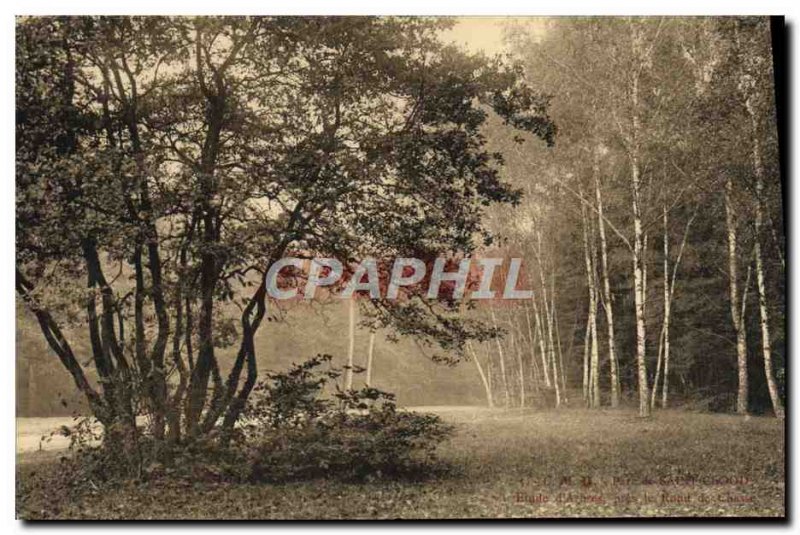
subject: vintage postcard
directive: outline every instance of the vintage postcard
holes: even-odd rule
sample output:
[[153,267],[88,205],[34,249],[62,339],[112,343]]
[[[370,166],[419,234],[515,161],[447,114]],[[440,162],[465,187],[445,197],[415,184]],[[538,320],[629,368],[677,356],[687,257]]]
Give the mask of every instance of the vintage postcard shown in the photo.
[[786,518],[785,421],[787,378],[785,30],[783,18],[762,16],[447,17],[419,16],[18,16],[15,21],[15,119],[16,517],[25,521],[81,519],[276,520],[675,518]]

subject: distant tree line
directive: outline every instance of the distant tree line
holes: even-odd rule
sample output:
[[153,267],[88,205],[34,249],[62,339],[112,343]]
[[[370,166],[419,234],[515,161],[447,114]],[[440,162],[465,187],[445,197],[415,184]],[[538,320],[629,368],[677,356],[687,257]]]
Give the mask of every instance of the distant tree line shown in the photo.
[[[688,402],[715,410],[770,412],[782,417],[785,394],[785,238],[778,147],[770,24],[767,18],[652,18],[561,18],[548,21],[546,31],[531,33],[523,26],[510,26],[507,37],[515,54],[523,61],[531,86],[549,97],[551,114],[559,129],[555,149],[545,151],[533,146],[516,147],[500,127],[490,130],[491,144],[504,152],[508,180],[526,193],[518,209],[493,208],[490,226],[505,236],[508,254],[527,253],[529,279],[537,290],[533,301],[501,314],[507,333],[501,345],[485,342],[475,356],[485,361],[479,375],[484,386],[490,373],[495,381],[488,403],[524,404],[524,389],[544,389],[546,404],[560,405],[573,384],[588,407],[615,406],[630,398],[643,417],[655,408]],[[508,367],[517,353],[524,358],[516,372]]]

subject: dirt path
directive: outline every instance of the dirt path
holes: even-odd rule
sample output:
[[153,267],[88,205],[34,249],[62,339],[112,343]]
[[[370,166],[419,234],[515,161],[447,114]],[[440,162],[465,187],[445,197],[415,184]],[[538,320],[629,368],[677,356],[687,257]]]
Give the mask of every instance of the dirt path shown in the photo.
[[77,422],[71,417],[29,417],[16,419],[16,453],[26,453],[30,452],[62,450],[69,446],[69,438],[58,432],[63,426],[71,427]]
[[[71,417],[17,417],[16,422],[16,454],[27,454],[39,452],[49,452],[65,450],[69,445],[69,438],[58,432],[63,426],[72,427],[77,422]],[[495,418],[503,414],[507,416],[514,411],[493,410],[484,407],[462,406],[421,406],[419,407],[408,407],[407,410],[436,413],[446,418],[456,420],[474,420],[488,418]]]

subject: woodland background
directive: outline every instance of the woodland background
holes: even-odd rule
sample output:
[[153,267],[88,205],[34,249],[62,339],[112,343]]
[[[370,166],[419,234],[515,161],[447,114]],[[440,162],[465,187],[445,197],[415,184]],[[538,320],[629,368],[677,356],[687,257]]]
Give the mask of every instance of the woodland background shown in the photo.
[[[561,18],[505,23],[504,34],[511,56],[524,66],[526,82],[549,98],[549,113],[558,130],[555,145],[515,142],[515,133],[493,116],[483,130],[491,150],[501,151],[506,164],[501,178],[524,193],[520,204],[489,207],[488,224],[499,240],[484,255],[522,256],[535,294],[534,302],[496,308],[478,307],[472,314],[505,329],[502,340],[472,343],[466,359],[453,367],[434,362],[430,351],[409,338],[388,341],[386,329],[372,332],[366,323],[354,327],[353,363],[365,367],[372,347],[372,385],[395,392],[401,405],[438,405],[553,406],[557,404],[612,405],[612,374],[617,376],[619,403],[638,405],[637,318],[645,325],[643,357],[648,386],[660,385],[650,404],[662,405],[665,361],[668,351],[668,404],[733,412],[744,394],[746,411],[773,414],[785,399],[785,264],[784,211],[778,153],[772,45],[769,20],[761,18],[659,18],[628,20],[605,18]],[[350,346],[348,304],[335,300],[274,312],[268,333],[259,333],[255,340],[261,370],[280,370],[308,355],[324,352],[345,364]],[[85,407],[70,378],[47,348],[34,319],[18,299],[16,332],[18,416],[68,415]],[[79,353],[89,352],[89,341],[76,331],[73,342]],[[643,277],[642,306],[637,317],[637,276]],[[226,367],[233,360],[234,349],[222,349],[220,360]],[[743,393],[740,388],[742,372],[750,379]],[[746,355],[744,369],[736,355]]]

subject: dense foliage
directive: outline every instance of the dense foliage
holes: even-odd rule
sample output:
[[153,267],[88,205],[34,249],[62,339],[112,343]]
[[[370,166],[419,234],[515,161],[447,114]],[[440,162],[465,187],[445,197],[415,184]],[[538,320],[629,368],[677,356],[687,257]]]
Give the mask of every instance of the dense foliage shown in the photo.
[[[547,100],[524,85],[519,67],[442,44],[438,36],[452,21],[426,18],[246,17],[49,17],[19,19],[17,27],[17,294],[33,314],[50,347],[107,430],[106,438],[125,446],[136,442],[136,417],[147,416],[147,434],[159,447],[197,440],[220,427],[229,436],[258,378],[255,333],[272,314],[262,277],[271,263],[289,251],[337,258],[346,264],[363,256],[432,258],[440,254],[467,254],[491,237],[481,220],[488,204],[517,202],[521,193],[501,180],[502,154],[488,151],[481,127],[492,112],[513,128],[551,144],[556,130],[546,114]],[[480,323],[459,321],[454,303],[418,300],[375,303],[381,324],[459,352],[465,339],[486,333]],[[219,355],[229,347],[235,352],[231,362],[222,362]]]
[[121,458],[119,450],[103,441],[105,429],[94,425],[94,418],[79,418],[74,426],[64,426],[57,432],[69,437],[72,457],[62,459],[65,485],[77,488],[93,483],[113,482],[134,477],[139,480],[156,480],[162,478],[200,482],[272,483],[314,479],[357,481],[384,479],[423,479],[442,474],[447,469],[435,456],[436,447],[452,434],[453,428],[435,415],[397,410],[392,394],[372,388],[364,388],[358,391],[344,391],[329,382],[341,376],[341,370],[332,368],[330,355],[319,355],[280,373],[273,373],[257,386],[245,409],[243,419],[230,440],[218,441],[212,436],[163,451],[150,435],[143,434],[133,437],[139,447],[123,449],[137,452],[140,456],[134,460]]
[[250,479],[258,481],[278,481],[315,478],[354,480],[401,477],[418,479],[432,476],[443,468],[436,461],[434,450],[439,443],[450,435],[452,428],[442,422],[438,416],[397,410],[391,394],[367,387],[357,391],[342,391],[337,388],[330,399],[320,397],[327,382],[340,376],[340,370],[318,368],[330,363],[331,357],[327,355],[316,357],[293,367],[288,373],[272,374],[253,397],[243,424],[243,436],[253,447]]

